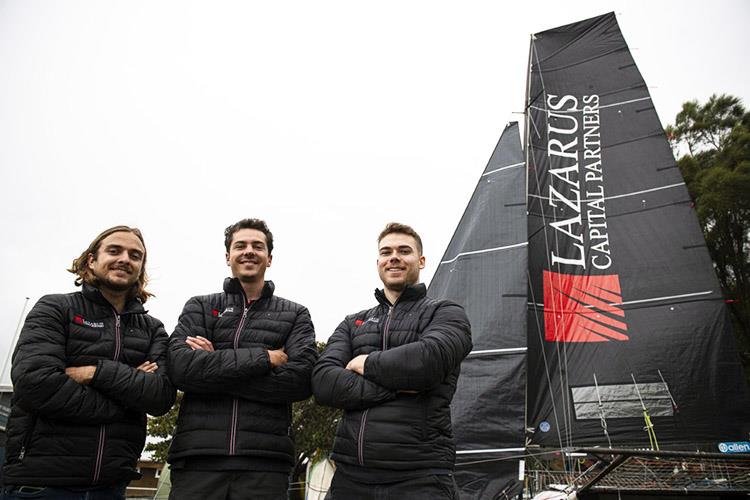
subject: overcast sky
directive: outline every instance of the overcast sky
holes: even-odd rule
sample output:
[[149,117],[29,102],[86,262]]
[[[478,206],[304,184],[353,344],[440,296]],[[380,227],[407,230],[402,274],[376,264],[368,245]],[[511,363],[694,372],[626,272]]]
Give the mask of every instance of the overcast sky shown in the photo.
[[257,2],[62,1],[0,0],[0,217],[3,243],[0,247],[0,352],[5,358],[27,295],[31,305],[43,294],[73,291],[73,276],[64,271],[100,230],[119,223],[140,227],[145,235],[153,298],[146,307],[172,331],[184,303],[190,296],[218,291],[228,270],[224,262],[223,228],[243,217],[265,218],[275,235],[274,260],[267,276],[275,282],[278,294],[308,306],[320,340],[325,340],[345,314],[372,306],[377,279],[375,237],[387,220],[411,224],[422,234],[428,263],[422,278],[428,283],[505,123],[521,118],[530,34],[614,10],[664,125],[672,121],[682,102],[723,92],[746,98],[750,95],[746,26],[750,20],[750,1],[527,1],[523,2],[297,1]]

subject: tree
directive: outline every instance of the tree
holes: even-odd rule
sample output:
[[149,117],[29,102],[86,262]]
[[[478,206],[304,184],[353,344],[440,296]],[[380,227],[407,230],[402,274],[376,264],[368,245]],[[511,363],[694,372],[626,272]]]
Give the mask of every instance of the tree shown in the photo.
[[687,153],[678,158],[678,164],[693,200],[709,251],[724,293],[728,301],[746,375],[750,377],[750,112],[746,111],[739,98],[727,95],[712,95],[704,105],[695,100],[684,103],[681,111],[676,117],[675,124],[667,127],[666,131],[676,150],[687,148]]
[[172,441],[183,393],[178,390],[176,401],[173,407],[164,415],[157,417],[149,417],[147,424],[147,432],[150,437],[159,438],[159,441],[148,442],[145,447],[145,451],[152,452],[153,460],[157,462],[166,462],[168,451]]

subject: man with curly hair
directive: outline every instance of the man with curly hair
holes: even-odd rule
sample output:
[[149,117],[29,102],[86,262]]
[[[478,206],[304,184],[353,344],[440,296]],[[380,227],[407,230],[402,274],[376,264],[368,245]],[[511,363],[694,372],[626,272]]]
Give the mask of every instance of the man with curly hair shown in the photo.
[[27,316],[14,353],[11,375],[14,387],[12,406],[7,428],[6,464],[3,469],[3,499],[38,498],[74,500],[124,499],[127,482],[141,476],[135,469],[146,439],[146,414],[159,415],[166,413],[174,403],[175,391],[166,374],[167,335],[161,322],[146,313],[142,304],[152,295],[146,289],[146,250],[142,234],[137,228],[116,226],[101,232],[73,263],[70,272],[77,275],[75,282],[82,290],[72,293],[43,296]]

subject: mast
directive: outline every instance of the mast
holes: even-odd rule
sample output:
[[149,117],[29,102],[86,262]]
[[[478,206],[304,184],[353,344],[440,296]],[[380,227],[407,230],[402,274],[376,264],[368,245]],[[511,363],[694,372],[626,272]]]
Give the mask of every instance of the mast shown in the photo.
[[18,321],[17,326],[15,330],[14,335],[9,347],[0,376],[0,384],[5,379],[5,375],[15,347],[20,331],[26,308],[30,299],[29,297],[25,297],[25,299]]

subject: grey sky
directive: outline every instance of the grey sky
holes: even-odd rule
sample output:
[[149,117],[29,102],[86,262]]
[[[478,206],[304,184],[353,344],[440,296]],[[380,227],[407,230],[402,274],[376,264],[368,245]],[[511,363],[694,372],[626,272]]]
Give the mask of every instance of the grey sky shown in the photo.
[[423,236],[428,264],[422,278],[428,282],[502,129],[523,108],[529,34],[614,10],[664,123],[671,122],[685,99],[705,99],[715,91],[750,96],[745,25],[750,21],[750,3],[743,1],[415,2],[253,2],[64,1],[0,0],[0,217],[3,239],[0,249],[0,353],[6,354],[26,295],[34,302],[43,294],[73,291],[73,277],[64,270],[102,228],[122,223],[141,227],[146,239],[153,298],[146,307],[171,330],[187,297],[219,290],[225,274],[222,228],[242,217],[266,218],[276,238],[273,264],[267,276],[276,282],[278,294],[309,306],[320,341],[326,339],[345,314],[370,306],[377,281],[375,237],[387,220],[411,223]]

